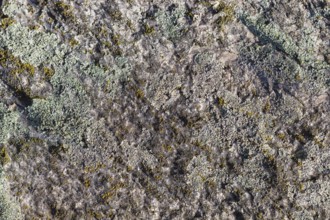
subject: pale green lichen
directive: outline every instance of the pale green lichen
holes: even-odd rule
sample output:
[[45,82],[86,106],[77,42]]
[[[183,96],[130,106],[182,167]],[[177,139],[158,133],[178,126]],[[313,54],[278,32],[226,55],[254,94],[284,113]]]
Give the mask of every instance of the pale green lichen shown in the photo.
[[[37,67],[41,66],[52,66],[54,70],[50,71],[46,69],[47,75],[49,81],[54,89],[53,94],[46,99],[34,99],[33,104],[26,109],[27,115],[33,127],[40,131],[47,131],[51,135],[64,138],[64,140],[70,144],[74,143],[79,146],[84,133],[91,122],[88,115],[91,104],[91,97],[87,95],[86,88],[81,79],[89,78],[94,81],[95,85],[101,88],[107,87],[103,91],[108,93],[112,96],[117,92],[118,84],[124,80],[128,80],[131,69],[127,59],[122,57],[116,57],[115,63],[111,69],[106,70],[96,65],[82,62],[79,58],[83,55],[78,51],[73,49],[69,46],[62,44],[56,35],[32,30],[17,23],[10,26],[5,30],[1,31],[0,41],[2,46],[8,48],[11,53],[23,61],[31,64]],[[12,131],[10,130],[6,134]]]
[[56,63],[60,63],[63,59],[64,55],[67,51],[59,45],[59,41],[56,35],[52,34],[49,34],[37,31],[32,31],[28,28],[17,23],[10,26],[3,31],[0,31],[0,38],[2,46],[6,46],[12,52],[15,57],[20,57],[23,62],[33,64],[31,65],[38,66],[41,64],[49,63],[49,61]]
[[5,177],[3,170],[0,165],[0,220],[18,220],[23,219],[20,207],[15,199],[12,195],[10,195],[9,185]]
[[186,12],[185,8],[182,6],[178,6],[175,10],[171,12],[167,11],[159,11],[156,15],[156,20],[159,25],[161,30],[166,37],[171,40],[176,40],[180,38],[182,36],[185,25],[184,24],[184,19]]
[[19,120],[19,113],[16,111],[8,111],[6,107],[3,103],[0,103],[0,125],[1,123],[0,130],[0,143],[6,143],[7,140],[11,137],[19,134],[23,132],[24,130],[24,128],[20,125]]
[[315,59],[315,54],[313,54],[313,40],[308,37],[307,29],[303,39],[300,43],[300,46],[297,46],[298,42],[296,42],[288,35],[282,30],[274,23],[268,22],[262,17],[253,18],[245,14],[241,14],[240,17],[243,23],[255,34],[260,38],[267,41],[280,50],[286,54],[292,59],[296,60],[300,65],[305,66],[311,66],[318,70],[329,68],[329,66],[324,62],[319,61]]
[[[240,13],[240,19],[249,29],[255,35],[265,42],[274,47],[283,54],[286,58],[276,61],[280,64],[284,74],[275,77],[278,81],[285,82],[289,78],[299,82],[307,82],[306,87],[316,93],[326,88],[330,85],[330,76],[328,72],[330,65],[323,61],[317,59],[317,55],[313,47],[313,40],[311,34],[312,30],[305,30],[302,39],[296,42],[276,24],[271,22],[266,22],[265,18],[259,17],[254,18],[243,13]],[[272,79],[274,76],[274,72],[272,72]],[[273,49],[270,53],[274,53]],[[276,62],[270,62],[271,64]],[[245,56],[243,51],[243,56]],[[255,56],[256,54],[251,55]]]
[[16,2],[7,2],[7,3],[3,5],[2,10],[2,12],[6,15],[11,16],[9,17],[13,17],[23,9],[17,5],[20,3]]

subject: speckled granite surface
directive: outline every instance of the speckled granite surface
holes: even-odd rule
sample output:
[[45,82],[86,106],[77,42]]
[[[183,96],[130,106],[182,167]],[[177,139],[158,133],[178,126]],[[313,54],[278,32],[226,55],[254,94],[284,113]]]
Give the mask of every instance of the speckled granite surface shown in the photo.
[[201,0],[170,1],[156,0],[62,0],[2,0],[0,6],[0,219],[243,219],[327,219],[330,215],[330,145],[329,118],[330,50],[329,45],[330,3],[325,0],[286,1],[282,0],[211,1]]

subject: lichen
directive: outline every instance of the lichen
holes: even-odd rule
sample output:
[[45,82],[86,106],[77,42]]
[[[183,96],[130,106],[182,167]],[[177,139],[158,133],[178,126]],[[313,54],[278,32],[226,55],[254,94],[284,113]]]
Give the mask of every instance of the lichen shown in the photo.
[[[315,55],[311,51],[311,47],[313,47],[312,40],[310,40],[305,36],[301,41],[305,46],[301,48],[296,44],[299,42],[295,42],[292,38],[279,28],[276,24],[271,22],[267,22],[263,17],[253,18],[249,16],[244,13],[241,13],[240,16],[241,21],[250,29],[250,31],[256,35],[263,40],[270,43],[278,49],[288,55],[292,59],[297,61],[300,65],[305,66],[309,66],[314,68],[320,70],[330,67],[324,62],[320,62],[315,59]],[[308,34],[304,35],[308,36]],[[310,43],[303,43],[308,42]]]
[[[75,75],[78,69],[85,77],[91,78],[97,84],[101,86],[108,85],[106,90],[111,94],[115,94],[117,85],[121,80],[126,78],[130,71],[130,66],[125,58],[116,58],[116,63],[111,70],[106,70],[93,64],[82,63],[79,59],[80,55],[78,51],[73,51],[65,45],[59,43],[59,39],[55,35],[31,30],[18,24],[14,24],[7,28],[0,37],[1,41],[12,53],[15,57],[19,57],[24,62],[21,66],[25,69],[32,75],[34,72],[34,67],[44,66],[43,71],[44,78],[51,83],[54,89],[54,94],[46,99],[36,99],[31,106],[27,109],[28,117],[33,125],[40,131],[48,130],[54,135],[63,137],[69,142],[80,143],[83,135],[90,122],[87,118],[90,100],[81,81]],[[120,45],[119,35],[113,35],[112,40],[116,45]],[[4,62],[3,56],[1,56],[1,62]],[[52,69],[46,67],[52,65]],[[60,92],[64,89],[65,93]]]
[[7,27],[5,31],[0,31],[1,35],[0,36],[1,43],[6,45],[15,57],[19,57],[24,63],[28,63],[36,67],[40,66],[42,64],[49,63],[49,61],[56,63],[61,63],[65,54],[67,50],[59,45],[58,46],[59,41],[56,35],[52,34],[43,33],[38,31],[32,31],[28,28],[21,25],[17,23]]
[[0,220],[18,220],[23,219],[20,207],[18,203],[12,195],[10,194],[9,185],[4,175],[4,173],[2,168],[0,165]]
[[24,132],[25,128],[19,123],[19,119],[20,117],[18,112],[14,111],[8,111],[6,106],[2,103],[0,103],[0,125],[1,123],[0,132],[0,143],[6,143],[9,138],[13,136],[18,136]]
[[182,36],[185,25],[182,18],[186,17],[185,16],[186,11],[184,7],[180,6],[175,8],[172,12],[166,11],[160,11],[156,13],[156,20],[159,25],[161,30],[166,37],[171,40],[175,41],[179,39]]

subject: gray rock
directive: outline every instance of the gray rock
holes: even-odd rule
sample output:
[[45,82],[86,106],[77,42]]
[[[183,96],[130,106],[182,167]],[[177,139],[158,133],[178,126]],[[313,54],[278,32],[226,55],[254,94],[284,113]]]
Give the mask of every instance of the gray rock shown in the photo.
[[309,1],[206,1],[202,0],[179,2],[130,0],[120,1],[45,1],[5,0],[1,2],[0,23],[0,168],[0,219],[327,219],[329,215],[330,197],[329,69],[329,3],[323,0]]

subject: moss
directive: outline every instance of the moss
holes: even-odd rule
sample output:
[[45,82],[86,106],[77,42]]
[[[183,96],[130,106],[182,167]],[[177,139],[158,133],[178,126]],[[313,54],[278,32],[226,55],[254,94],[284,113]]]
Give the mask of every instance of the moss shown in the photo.
[[263,220],[261,219],[263,219],[263,215],[260,211],[257,215],[257,219]]
[[15,23],[15,20],[11,18],[4,18],[2,19],[1,20],[1,25],[0,23],[1,27],[1,28],[5,29],[9,26]]
[[101,195],[101,197],[105,202],[112,198],[116,193],[119,189],[126,187],[126,184],[121,182],[120,182],[118,183],[117,183],[113,185],[112,186],[109,191],[107,191]]
[[102,37],[108,37],[108,33],[107,28],[106,26],[101,26],[103,27],[97,28],[98,34],[96,34]]
[[298,73],[295,75],[295,79],[298,81],[302,81],[302,79],[301,74]]
[[173,152],[173,147],[169,145],[163,145],[163,149],[164,148],[166,152]]
[[215,23],[220,30],[222,31],[226,25],[234,20],[235,15],[234,11],[234,7],[221,1],[213,8],[216,14],[221,13],[220,17],[215,21]]
[[37,30],[41,27],[38,25],[30,25],[28,26],[30,30]]
[[141,89],[137,89],[135,94],[138,99],[140,99],[144,98],[144,93]]
[[268,100],[267,100],[265,105],[264,105],[263,109],[262,109],[264,113],[268,113],[270,111],[271,107],[270,101]]
[[109,199],[115,195],[115,192],[111,191],[110,191],[103,193],[101,196],[101,198],[105,201],[109,200]]
[[126,168],[127,172],[131,172],[133,169],[133,167],[128,165],[127,166]]
[[32,65],[28,63],[22,63],[21,66],[22,70],[26,71],[30,76],[33,76],[35,72],[35,67]]
[[254,113],[250,111],[247,111],[246,113],[247,117],[252,118],[254,115]]
[[127,20],[126,25],[132,30],[134,30],[133,24],[131,20]]
[[295,137],[295,139],[299,141],[301,143],[306,143],[305,137],[304,136],[300,134],[296,134]]
[[127,3],[131,6],[133,2],[133,0],[126,0]]
[[118,34],[113,34],[111,35],[111,39],[112,43],[116,46],[119,46],[121,43],[120,39],[120,35]]
[[1,50],[0,48],[0,64],[3,68],[6,64],[7,60],[7,51],[5,50]]
[[321,148],[325,147],[324,146],[324,143],[323,145],[322,141],[315,137],[314,139],[313,139],[315,144],[316,144]]
[[97,164],[91,166],[87,166],[84,168],[84,172],[87,173],[94,173],[100,170],[101,169],[106,167],[105,164],[101,163],[97,163]]
[[114,20],[116,21],[120,21],[122,18],[122,14],[119,10],[115,10],[111,12],[110,13],[110,17]]
[[69,40],[69,45],[72,47],[74,47],[78,45],[80,43],[78,41],[73,38]]
[[217,100],[217,104],[222,107],[225,105],[225,101],[223,97],[218,97]]
[[56,2],[55,5],[55,10],[59,12],[65,19],[73,19],[74,17],[73,11],[71,6],[60,1],[61,2]]
[[9,163],[11,160],[6,148],[3,146],[4,147],[0,148],[0,164],[3,166]]
[[186,19],[190,22],[193,22],[194,18],[194,14],[192,9],[188,8],[186,12],[185,11],[185,15]]
[[91,186],[91,182],[90,179],[86,179],[84,182],[84,186],[87,188],[89,188]]
[[279,133],[277,136],[279,139],[284,140],[286,136],[285,135],[284,133]]
[[147,24],[145,24],[144,27],[144,34],[149,35],[153,34],[155,30],[154,27],[150,26]]
[[6,74],[4,74],[3,80],[5,80],[7,84],[11,86],[17,94],[24,95],[25,94],[31,97],[31,90],[28,85],[24,86],[23,79],[22,75],[27,77],[29,81],[30,81],[32,77],[34,77],[36,70],[36,68],[32,65],[28,63],[24,63],[18,58],[12,55],[9,51],[0,49],[0,64],[4,69]]
[[213,190],[215,190],[217,186],[217,183],[213,180],[208,179],[207,181],[206,179],[206,182],[207,186]]
[[87,214],[92,217],[96,219],[102,219],[103,216],[101,212],[92,210],[87,210]]
[[46,67],[43,68],[44,79],[46,80],[50,80],[50,79],[55,73],[55,71],[53,69]]

